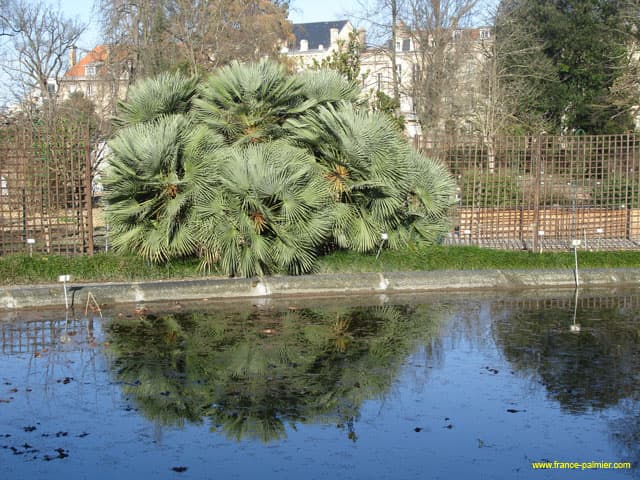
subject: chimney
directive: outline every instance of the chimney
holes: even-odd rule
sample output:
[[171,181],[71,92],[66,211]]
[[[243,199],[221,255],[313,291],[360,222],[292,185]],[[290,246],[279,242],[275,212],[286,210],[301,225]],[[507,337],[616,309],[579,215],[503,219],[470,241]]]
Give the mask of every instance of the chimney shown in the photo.
[[331,28],[330,31],[330,42],[331,46],[337,45],[336,44],[338,40],[339,30],[336,28]]
[[308,40],[304,39],[303,38],[300,42],[300,51],[304,52],[308,51]]
[[362,27],[358,29],[358,37],[360,45],[360,48],[363,49],[366,47],[366,30]]
[[73,44],[69,49],[69,61],[70,67],[73,67],[77,62],[77,47]]

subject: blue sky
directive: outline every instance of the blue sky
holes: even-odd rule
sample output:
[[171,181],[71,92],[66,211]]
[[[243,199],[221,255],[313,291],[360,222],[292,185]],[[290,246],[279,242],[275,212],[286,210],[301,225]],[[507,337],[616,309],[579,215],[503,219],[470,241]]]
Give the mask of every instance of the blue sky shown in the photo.
[[[345,18],[350,18],[347,12],[357,10],[358,0],[291,0],[290,19],[295,23],[324,21],[335,20]],[[93,0],[59,0],[61,8],[68,17],[77,17],[84,22],[89,23],[89,30],[84,34],[79,43],[80,49],[92,49],[99,41],[99,26],[96,21],[98,17],[92,13],[93,9]]]
[[359,3],[355,0],[292,0],[290,18],[295,23],[325,21],[350,18],[348,11],[357,9]]

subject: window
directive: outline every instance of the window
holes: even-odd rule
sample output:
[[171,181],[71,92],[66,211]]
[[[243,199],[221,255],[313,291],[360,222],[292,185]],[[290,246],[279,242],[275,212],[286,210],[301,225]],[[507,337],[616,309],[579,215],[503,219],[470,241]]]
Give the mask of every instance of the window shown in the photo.
[[88,65],[86,66],[85,67],[85,76],[94,77],[96,76],[96,66],[94,65]]
[[379,92],[382,88],[382,73],[377,73],[377,89]]
[[480,38],[483,39],[489,39],[490,37],[490,32],[487,30],[480,30]]
[[412,69],[413,81],[416,82],[422,80],[422,76],[420,67],[417,63],[412,65]]
[[89,82],[86,86],[86,97],[91,97],[93,94],[93,85],[90,83]]
[[401,41],[396,41],[395,46],[395,50],[398,51],[402,51],[402,45]]
[[398,79],[398,81],[401,81],[402,71],[402,66],[401,64],[397,64],[396,66],[396,70]]

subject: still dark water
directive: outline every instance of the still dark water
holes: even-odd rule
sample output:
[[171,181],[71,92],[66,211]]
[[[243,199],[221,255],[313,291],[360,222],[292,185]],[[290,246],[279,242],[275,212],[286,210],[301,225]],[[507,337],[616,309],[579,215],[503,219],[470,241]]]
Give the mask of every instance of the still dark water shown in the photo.
[[[383,297],[284,301],[226,306],[207,304],[149,305],[147,310],[128,308],[99,315],[82,311],[69,314],[15,315],[0,320],[0,478],[5,479],[254,479],[583,479],[640,478],[640,291],[580,293],[577,301],[571,292],[494,296]],[[576,469],[534,470],[533,462],[577,463]],[[604,463],[631,463],[631,468],[604,469]]]

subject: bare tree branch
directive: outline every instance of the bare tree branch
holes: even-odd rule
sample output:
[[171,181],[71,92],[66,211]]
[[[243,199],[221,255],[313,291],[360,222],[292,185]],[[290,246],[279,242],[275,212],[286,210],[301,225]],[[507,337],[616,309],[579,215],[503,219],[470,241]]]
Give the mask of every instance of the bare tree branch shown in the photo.
[[5,0],[6,10],[4,8],[3,29],[13,32],[4,51],[4,60],[1,67],[4,73],[10,79],[15,97],[23,102],[42,102],[50,109],[54,109],[57,101],[55,86],[66,69],[68,52],[76,43],[86,26],[75,20],[68,19],[59,11],[42,2],[33,3],[26,0]]

